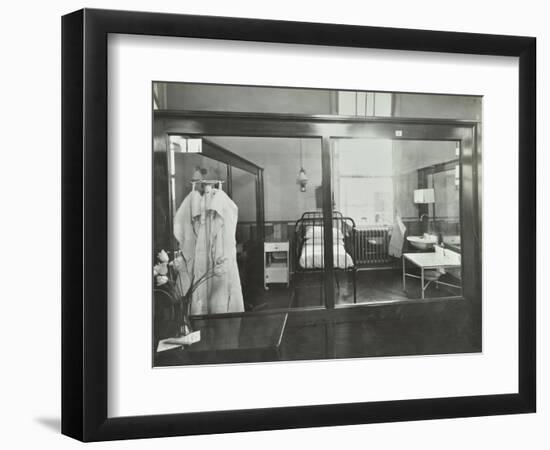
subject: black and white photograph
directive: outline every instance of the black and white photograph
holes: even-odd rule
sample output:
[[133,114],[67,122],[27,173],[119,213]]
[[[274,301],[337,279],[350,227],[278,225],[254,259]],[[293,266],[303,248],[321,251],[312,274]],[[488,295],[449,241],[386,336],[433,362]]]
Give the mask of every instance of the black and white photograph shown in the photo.
[[103,449],[254,450],[363,448],[441,450],[549,448],[550,390],[543,387],[550,374],[548,309],[548,212],[550,151],[544,151],[550,99],[550,30],[543,2],[528,0],[503,5],[467,0],[451,5],[431,0],[378,2],[291,0],[264,2],[247,0],[186,2],[133,0],[41,1],[7,2],[1,16],[3,118],[2,187],[2,419],[1,448]]
[[483,96],[255,86],[153,81],[152,86],[153,230],[152,251],[153,367],[211,364],[469,353],[482,352],[481,240]]

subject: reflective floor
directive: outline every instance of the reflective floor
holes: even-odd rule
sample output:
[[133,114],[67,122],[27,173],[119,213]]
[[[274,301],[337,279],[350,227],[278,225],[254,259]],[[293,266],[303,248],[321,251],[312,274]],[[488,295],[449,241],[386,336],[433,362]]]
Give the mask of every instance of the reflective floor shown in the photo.
[[[403,290],[402,275],[402,270],[373,270],[357,271],[357,284],[356,303],[370,303],[378,301],[391,300],[397,301],[402,300],[419,299],[421,295],[420,280],[407,278],[406,287],[406,291]],[[335,292],[336,304],[351,304],[354,302],[353,295],[353,286],[350,274],[339,274],[338,278],[340,282]],[[431,298],[448,297],[460,295],[460,290],[451,288],[440,284],[438,285],[431,283],[425,291],[425,298]],[[444,275],[439,279],[443,282],[448,281],[452,281],[450,275]]]
[[154,366],[166,366],[196,364],[209,364],[372,357],[381,356],[398,356],[481,352],[481,320],[478,306],[466,300],[457,299],[345,308],[315,313],[294,311],[289,313],[264,314],[244,313],[243,317],[214,318],[196,321],[195,328],[204,330],[202,342],[186,348],[157,352],[154,357]]
[[[418,355],[480,352],[481,348],[481,322],[474,306],[466,300],[443,300],[423,303],[377,306],[358,308],[346,308],[344,315],[339,317],[335,313],[334,320],[323,322],[310,321],[298,314],[290,314],[287,323],[280,351],[282,360],[320,359]],[[351,374],[350,379],[345,381],[356,381]]]
[[[323,286],[323,279],[317,274],[299,274],[294,276],[290,288],[283,285],[272,285],[268,290],[258,289],[249,297],[253,299],[248,310],[254,311],[278,309],[292,307],[301,307],[322,306]],[[357,303],[370,303],[379,301],[416,299],[421,297],[420,280],[407,278],[407,291],[403,290],[401,270],[372,270],[358,271],[356,277],[356,299]],[[350,304],[354,303],[352,274],[348,272],[336,272],[335,293],[336,304]],[[426,290],[425,298],[449,297],[461,294],[459,290],[440,285],[431,284]],[[448,275],[441,276],[441,281],[452,281]]]

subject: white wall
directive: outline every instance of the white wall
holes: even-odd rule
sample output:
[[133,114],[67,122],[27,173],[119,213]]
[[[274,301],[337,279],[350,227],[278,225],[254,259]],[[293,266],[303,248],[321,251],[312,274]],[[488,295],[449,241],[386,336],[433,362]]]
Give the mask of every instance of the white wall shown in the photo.
[[398,94],[394,96],[394,107],[395,115],[401,117],[410,117],[463,119],[468,120],[482,120],[482,97],[454,97],[436,95],[426,96],[422,94]]
[[[1,172],[3,216],[2,225],[2,324],[0,328],[2,347],[2,380],[0,387],[2,432],[0,442],[3,448],[82,448],[80,444],[58,434],[60,407],[60,68],[60,15],[83,6],[234,16],[239,16],[492,33],[535,35],[539,37],[539,130],[549,119],[547,112],[550,99],[550,33],[546,3],[533,0],[503,3],[464,0],[450,8],[447,3],[438,1],[357,2],[342,0],[335,2],[280,0],[276,2],[205,0],[199,2],[147,1],[143,0],[79,1],[62,0],[54,2],[22,1],[5,3],[0,20],[2,55],[2,117],[3,131]],[[539,312],[539,414],[328,428],[150,440],[96,444],[92,448],[149,448],[252,449],[271,449],[313,447],[320,450],[347,447],[426,449],[511,449],[524,448],[543,449],[549,447],[550,398],[548,346],[550,342],[549,305],[541,300]],[[550,182],[541,176],[550,168],[550,151],[539,153],[540,192],[546,200],[550,194]],[[540,231],[550,227],[549,209],[539,196]],[[550,251],[550,240],[540,232],[539,254]],[[539,275],[550,271],[548,258],[539,257]],[[549,139],[543,131],[539,135],[539,150],[549,146]],[[549,298],[550,288],[540,283],[539,298]],[[40,143],[22,147],[25,135]]]
[[396,211],[404,218],[409,218],[418,217],[418,205],[414,204],[413,199],[413,191],[418,188],[418,169],[450,161],[456,158],[454,142],[438,141],[423,141],[405,140],[403,141],[393,141],[393,168],[395,177],[399,177],[399,181],[395,183],[394,199]]
[[[305,211],[313,211],[317,210],[315,188],[320,186],[322,182],[321,153],[321,139],[272,138],[238,137],[209,137],[209,140],[218,144],[261,167],[264,168],[264,185],[265,221],[297,221]],[[305,193],[301,191],[298,182],[298,174],[302,163],[308,179]],[[250,212],[250,205],[240,204],[239,208],[243,213],[239,213],[239,217],[245,219],[255,215]],[[302,160],[300,160],[300,144],[302,148]]]
[[240,86],[188,85],[184,83],[167,83],[166,87],[167,99],[167,109],[178,110],[197,110],[251,112],[270,113],[305,114],[327,114],[331,113],[332,101],[330,91],[322,90],[265,88],[245,87]]

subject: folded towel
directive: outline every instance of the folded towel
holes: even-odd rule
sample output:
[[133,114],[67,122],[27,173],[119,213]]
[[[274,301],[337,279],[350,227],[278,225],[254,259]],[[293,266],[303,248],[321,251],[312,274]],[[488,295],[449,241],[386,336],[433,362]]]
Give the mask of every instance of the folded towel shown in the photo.
[[406,228],[402,221],[400,216],[396,214],[396,219],[394,223],[393,227],[388,250],[388,254],[395,257],[399,258],[402,256],[402,252]]

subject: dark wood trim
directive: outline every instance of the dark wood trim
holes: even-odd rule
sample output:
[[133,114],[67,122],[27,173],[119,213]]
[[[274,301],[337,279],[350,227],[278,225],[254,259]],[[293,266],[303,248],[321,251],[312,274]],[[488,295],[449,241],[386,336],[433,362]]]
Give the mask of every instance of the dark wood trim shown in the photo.
[[203,143],[203,153],[204,155],[229,165],[233,166],[250,173],[256,175],[263,168],[238,155],[224,147],[218,144],[213,142],[206,137],[202,137]]
[[227,170],[226,175],[226,186],[225,190],[228,196],[232,198],[232,166],[229,164],[226,165]]
[[264,170],[260,169],[257,176],[256,181],[256,210],[258,230],[258,238],[262,243],[265,239],[265,205],[264,182]]
[[[317,116],[291,116],[300,118],[296,120],[289,120],[289,116],[276,114],[209,114],[201,113],[197,115],[187,113],[182,115],[163,119],[164,132],[170,135],[209,136],[273,137],[300,138],[319,138],[326,136],[333,138],[383,138],[395,140],[412,140],[453,141],[460,140],[468,136],[468,130],[475,126],[476,122],[469,121],[428,119],[403,120],[399,118],[381,118],[368,117],[350,121],[342,121],[335,118],[325,118],[318,120]],[[400,137],[395,137],[398,130],[402,133]],[[426,127],[430,127],[430,133],[426,132]]]
[[347,321],[360,321],[364,319],[365,315],[371,314],[373,309],[394,308],[397,306],[402,307],[414,307],[414,305],[419,305],[429,303],[441,303],[459,301],[467,301],[462,295],[433,298],[401,300],[392,302],[376,301],[365,303],[335,304],[333,308],[329,308],[322,306],[313,306],[251,311],[240,313],[207,314],[192,316],[192,320],[199,320],[213,318],[221,318],[251,316],[257,316],[287,313],[293,316],[299,317],[307,324],[313,325],[319,322],[323,322],[331,321],[335,323]]
[[195,119],[206,118],[210,119],[223,118],[238,120],[247,120],[267,121],[274,120],[288,122],[337,123],[364,123],[405,124],[426,124],[426,123],[443,125],[464,126],[472,126],[480,122],[468,119],[429,118],[415,117],[379,116],[355,116],[316,114],[292,114],[278,113],[218,111],[198,110],[154,110],[155,119],[173,120],[180,119]]
[[168,170],[167,178],[168,188],[167,190],[169,198],[168,201],[168,209],[169,223],[168,227],[170,234],[170,241],[172,244],[171,251],[172,249],[172,257],[179,248],[178,243],[174,235],[173,222],[177,210],[177,206],[175,204],[175,192],[173,192],[173,185],[174,175],[172,174],[173,166],[172,167],[171,153],[170,140],[168,135],[165,135],[164,138],[166,150],[165,149],[166,162],[167,172]]
[[323,203],[322,207],[323,217],[324,260],[324,300],[326,308],[330,310],[335,308],[334,291],[335,281],[334,268],[333,235],[332,231],[333,225],[332,184],[332,156],[331,141],[328,136],[324,136],[321,141],[322,149],[321,159],[322,171],[322,195]]

